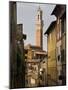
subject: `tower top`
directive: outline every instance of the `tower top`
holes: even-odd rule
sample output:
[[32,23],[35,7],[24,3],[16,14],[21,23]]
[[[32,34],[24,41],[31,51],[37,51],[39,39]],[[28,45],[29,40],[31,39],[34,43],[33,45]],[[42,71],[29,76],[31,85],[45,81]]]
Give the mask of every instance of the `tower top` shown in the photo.
[[38,10],[38,11],[42,11],[39,5]]

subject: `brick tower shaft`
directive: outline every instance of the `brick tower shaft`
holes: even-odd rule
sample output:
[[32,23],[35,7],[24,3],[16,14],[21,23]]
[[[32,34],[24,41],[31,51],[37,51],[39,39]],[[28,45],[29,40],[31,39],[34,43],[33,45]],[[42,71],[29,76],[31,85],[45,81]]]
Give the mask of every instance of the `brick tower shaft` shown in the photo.
[[36,17],[36,29],[35,38],[35,42],[36,46],[40,47],[42,50],[43,46],[43,24],[42,15],[42,11],[39,6]]

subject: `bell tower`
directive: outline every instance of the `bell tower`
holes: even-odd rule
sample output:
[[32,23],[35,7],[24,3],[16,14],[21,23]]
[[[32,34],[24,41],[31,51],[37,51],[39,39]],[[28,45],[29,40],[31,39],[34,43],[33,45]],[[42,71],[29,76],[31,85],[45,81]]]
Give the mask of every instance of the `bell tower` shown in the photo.
[[43,49],[43,24],[42,15],[42,11],[40,7],[39,7],[37,11],[36,20],[36,29],[35,38],[35,42],[36,46],[41,47],[39,48]]

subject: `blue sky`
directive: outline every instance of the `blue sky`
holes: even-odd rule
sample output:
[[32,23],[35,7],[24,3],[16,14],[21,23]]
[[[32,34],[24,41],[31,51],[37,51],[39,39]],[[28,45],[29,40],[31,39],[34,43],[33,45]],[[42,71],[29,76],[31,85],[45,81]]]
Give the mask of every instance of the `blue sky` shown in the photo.
[[18,24],[22,23],[23,25],[23,33],[27,35],[27,39],[25,41],[25,45],[29,44],[29,43],[33,45],[35,45],[35,31],[36,33],[35,26],[36,20],[37,10],[40,5],[41,10],[42,8],[43,14],[43,19],[44,23],[43,32],[43,49],[46,50],[47,50],[47,39],[44,35],[44,33],[47,29],[51,22],[55,20],[57,18],[55,16],[51,15],[51,13],[53,10],[55,6],[56,5],[50,4],[45,4],[31,3],[27,3],[17,2],[17,22]]

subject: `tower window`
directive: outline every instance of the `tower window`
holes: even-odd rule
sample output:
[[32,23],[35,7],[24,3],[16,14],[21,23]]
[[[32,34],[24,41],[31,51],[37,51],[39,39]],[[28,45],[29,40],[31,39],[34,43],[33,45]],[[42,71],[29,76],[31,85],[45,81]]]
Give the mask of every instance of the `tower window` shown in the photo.
[[39,14],[38,16],[38,21],[39,19]]

